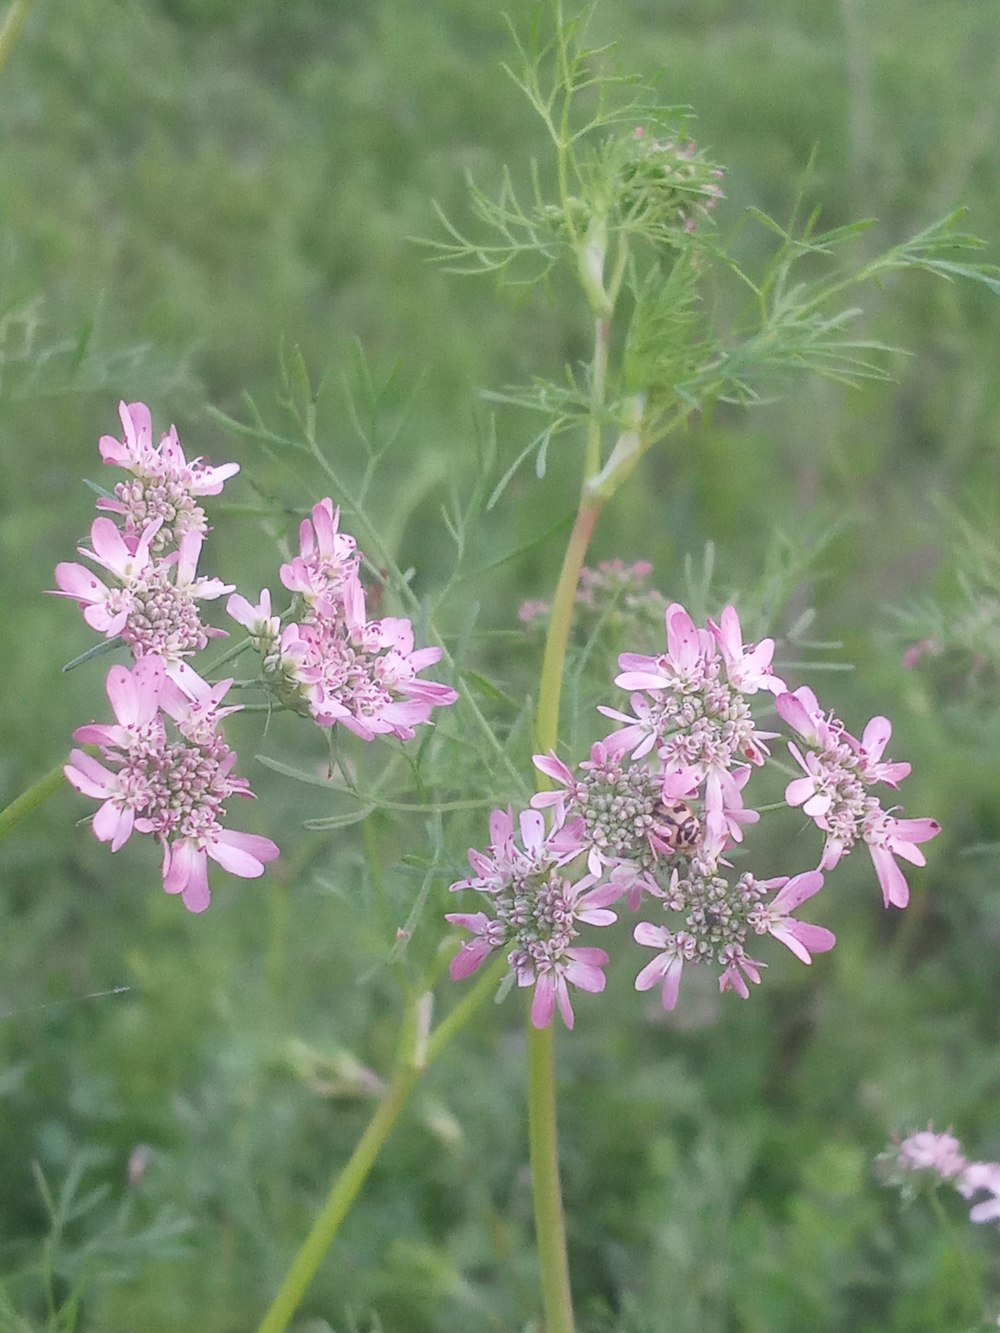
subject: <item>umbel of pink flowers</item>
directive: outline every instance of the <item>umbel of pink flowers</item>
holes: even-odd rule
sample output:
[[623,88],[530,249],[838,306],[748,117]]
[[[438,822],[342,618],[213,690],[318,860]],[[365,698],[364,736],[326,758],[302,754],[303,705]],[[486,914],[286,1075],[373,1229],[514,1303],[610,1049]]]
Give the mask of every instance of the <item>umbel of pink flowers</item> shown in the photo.
[[[737,612],[731,605],[700,629],[681,605],[672,603],[665,612],[666,651],[656,656],[623,653],[615,684],[630,691],[630,712],[600,707],[618,725],[574,770],[552,753],[534,758],[552,788],[537,794],[525,812],[493,811],[488,849],[468,853],[473,875],[450,886],[480,894],[480,911],[448,914],[447,920],[471,932],[450,965],[454,980],[472,974],[494,951],[507,950],[509,984],[534,988],[531,1018],[536,1027],[548,1026],[557,1006],[568,1028],[574,1021],[569,986],[596,993],[604,989],[607,952],[580,941],[580,925],[610,925],[619,903],[653,918],[636,923],[633,939],[656,953],[634,979],[639,991],[659,986],[664,1009],[674,1009],[685,968],[698,965],[717,969],[719,987],[746,998],[767,964],[756,957],[755,938],[771,935],[805,963],[836,944],[833,933],[794,914],[824,886],[824,875],[859,844],[868,848],[886,906],[906,906],[909,890],[896,858],[922,866],[921,845],[940,830],[933,819],[904,819],[884,808],[873,786],[897,787],[911,765],[882,760],[892,729],[885,717],[872,718],[859,741],[803,687],[792,692],[772,671],[773,640],[745,645]],[[737,874],[727,857],[761,815],[743,801],[750,776],[767,762],[776,732],[759,729],[750,701],[763,693],[794,738],[787,747],[803,774],[785,787],[785,802],[807,814],[824,837],[817,866],[787,876],[759,879],[747,870]]]
[[[91,525],[91,544],[79,553],[103,571],[102,578],[80,563],[62,562],[55,570],[58,593],[77,601],[89,626],[130,650],[134,667],[112,666],[106,686],[116,723],[79,728],[73,738],[100,747],[101,760],[75,749],[64,771],[72,786],[103,803],[92,821],[95,835],[117,852],[134,831],[151,834],[162,846],[164,888],[196,913],[209,906],[208,859],[240,877],[257,877],[279,852],[266,837],[230,831],[222,825],[229,796],[252,796],[248,782],[232,773],[237,757],[225,742],[220,722],[240,705],[220,706],[233,680],[208,684],[188,660],[226,631],[203,624],[198,603],[235,592],[233,586],[196,574],[208,523],[199,499],[218,494],[239,465],[206,466],[199,458],[188,463],[173,427],[154,445],[150,412],[144,404],[119,404],[124,439],[100,438],[102,460],[129,474],[96,504],[102,513]],[[324,498],[300,528],[300,555],[279,569],[300,616],[282,629],[265,589],[256,608],[236,593],[228,601],[229,616],[250,630],[249,641],[262,655],[262,683],[280,706],[292,707],[324,728],[342,724],[367,741],[382,733],[409,740],[435,707],[453,703],[458,696],[452,688],[421,679],[418,673],[441,658],[440,648],[415,649],[411,623],[402,617],[368,620],[355,540],[339,530],[339,513]]]
[[961,1142],[950,1132],[937,1132],[931,1127],[914,1133],[897,1142],[881,1156],[878,1163],[887,1184],[895,1184],[907,1187],[921,1176],[934,1185],[943,1182],[951,1186],[967,1200],[976,1199],[970,1210],[970,1220],[976,1223],[990,1222],[1000,1227],[1000,1163],[969,1160],[963,1152]]

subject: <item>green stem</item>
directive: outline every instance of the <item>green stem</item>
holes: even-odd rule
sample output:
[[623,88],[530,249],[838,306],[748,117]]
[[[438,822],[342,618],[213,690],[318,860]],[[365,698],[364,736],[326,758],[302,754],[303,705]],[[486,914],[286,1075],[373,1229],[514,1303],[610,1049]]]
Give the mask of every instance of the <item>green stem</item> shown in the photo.
[[[555,1091],[554,1036],[551,1028],[539,1031],[529,1026],[529,1084],[528,1093],[529,1131],[537,1249],[539,1261],[546,1333],[573,1333],[574,1323],[559,1172]],[[542,752],[556,748],[562,683],[579,578],[590,541],[605,500],[589,491],[588,482],[600,467],[600,452],[610,321],[602,317],[596,320],[592,407],[588,434],[584,486],[555,592],[543,660],[536,720],[536,739]]]
[[63,764],[61,763],[30,788],[19,796],[0,812],[0,839],[4,836],[18,823],[30,814],[46,800],[62,787],[66,780],[64,775]]
[[529,1026],[529,1139],[536,1228],[536,1246],[539,1260],[546,1333],[573,1333],[574,1323],[559,1172],[554,1066],[554,1034],[551,1026],[540,1030]]
[[460,1030],[465,1027],[497,985],[509,966],[505,955],[483,973],[477,983],[425,1041],[418,1025],[423,996],[408,1007],[403,1047],[406,1051],[372,1118],[345,1167],[336,1175],[321,1211],[300,1248],[278,1292],[258,1328],[258,1333],[284,1333],[307,1289],[420,1078]]
[[536,722],[536,738],[541,751],[553,750],[557,743],[559,710],[566,653],[580,574],[591,538],[603,505],[601,498],[588,498],[581,501],[567,546],[554,598],[542,666]]
[[18,38],[24,23],[34,5],[35,0],[13,0],[0,28],[0,71],[4,67]]

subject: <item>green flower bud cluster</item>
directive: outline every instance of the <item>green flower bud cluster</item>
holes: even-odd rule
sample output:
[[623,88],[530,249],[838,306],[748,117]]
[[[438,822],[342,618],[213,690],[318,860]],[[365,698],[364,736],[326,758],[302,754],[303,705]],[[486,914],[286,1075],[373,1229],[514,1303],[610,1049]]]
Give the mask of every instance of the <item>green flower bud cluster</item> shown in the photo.
[[665,240],[692,233],[708,220],[723,192],[719,183],[724,174],[722,169],[708,160],[692,141],[675,138],[657,139],[640,126],[627,139],[616,144],[618,160],[611,220],[623,227]]

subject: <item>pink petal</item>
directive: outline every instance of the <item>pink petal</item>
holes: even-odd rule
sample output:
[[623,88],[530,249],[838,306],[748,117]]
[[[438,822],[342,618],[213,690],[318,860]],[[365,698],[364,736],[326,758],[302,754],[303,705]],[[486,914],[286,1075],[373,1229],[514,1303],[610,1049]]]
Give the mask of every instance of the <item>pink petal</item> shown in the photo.
[[200,913],[208,908],[210,901],[210,894],[207,871],[207,860],[204,853],[198,853],[193,861],[190,876],[182,891],[181,896],[185,907],[193,913]]
[[891,724],[887,718],[881,716],[877,716],[872,718],[866,726],[861,739],[861,745],[870,759],[876,761],[880,758],[891,736]]
[[277,846],[268,839],[260,836],[223,829],[213,841],[206,846],[205,850],[208,855],[230,873],[245,878],[256,878],[263,874],[265,862],[275,859],[279,853]]
[[906,880],[888,848],[881,846],[868,846],[883,895],[884,905],[904,908],[909,902],[909,890]]
[[[544,1029],[550,1025],[554,1011],[556,999],[556,979],[553,974],[548,973],[537,978],[530,1016],[532,1025],[537,1029]],[[572,1027],[572,1016],[567,1026]]]
[[788,880],[771,901],[770,907],[786,912],[793,912],[804,902],[813,896],[823,887],[824,879],[823,874],[816,869],[799,874]]
[[105,799],[117,790],[116,776],[100,764],[96,759],[80,750],[73,750],[70,755],[70,763],[64,766],[64,773],[68,781],[83,794],[98,799]]

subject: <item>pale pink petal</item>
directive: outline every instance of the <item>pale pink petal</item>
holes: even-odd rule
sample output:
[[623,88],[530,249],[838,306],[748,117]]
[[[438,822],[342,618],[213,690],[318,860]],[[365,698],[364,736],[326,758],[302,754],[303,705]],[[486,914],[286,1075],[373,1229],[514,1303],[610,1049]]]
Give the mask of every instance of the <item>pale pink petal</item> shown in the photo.
[[70,784],[85,795],[103,800],[117,791],[117,777],[84,751],[74,750],[70,754],[70,763],[64,766],[64,773]]
[[904,876],[896,864],[892,854],[887,847],[870,845],[869,850],[883,895],[884,905],[902,908],[906,906],[909,900],[909,889]]
[[[555,1007],[557,986],[555,976],[549,972],[538,977],[535,986],[535,992],[532,1003],[530,1015],[532,1025],[537,1029],[544,1029],[550,1025]],[[572,1028],[572,1014],[567,1026]]]
[[223,830],[204,848],[208,855],[230,873],[246,878],[256,878],[263,874],[264,864],[273,860],[279,855],[279,848],[269,839],[256,835],[229,830]]

